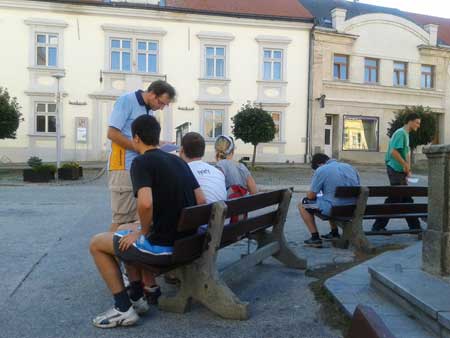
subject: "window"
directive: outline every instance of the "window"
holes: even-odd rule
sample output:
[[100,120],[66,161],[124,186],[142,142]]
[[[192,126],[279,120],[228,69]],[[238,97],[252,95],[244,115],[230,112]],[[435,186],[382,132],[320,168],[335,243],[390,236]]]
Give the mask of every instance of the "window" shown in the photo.
[[280,142],[281,140],[281,134],[280,130],[281,124],[281,112],[270,112],[270,114],[272,118],[275,125],[275,135],[273,141],[274,142]]
[[58,34],[40,33],[36,33],[36,65],[41,66],[52,67],[56,67],[58,64]]
[[205,71],[206,72],[205,76],[209,78],[225,78],[225,46],[206,46],[205,49],[206,56],[205,59],[206,60]]
[[282,80],[282,64],[283,60],[282,58],[283,54],[282,50],[272,49],[263,49],[263,55],[264,53],[263,62],[263,80]]
[[111,70],[116,71],[131,71],[131,57],[132,53],[131,44],[131,39],[111,39],[111,45],[110,43],[111,51],[111,60],[110,67],[111,65]]
[[224,112],[223,110],[204,110],[203,129],[203,133],[206,139],[213,139],[218,136],[223,134],[223,130]]
[[35,131],[38,133],[56,133],[56,103],[36,103],[35,112],[36,121],[35,124]]
[[406,86],[407,82],[407,64],[403,62],[394,62],[393,82],[394,86],[402,86],[400,87]]
[[371,117],[351,116],[344,116],[343,150],[373,151],[378,151],[378,118]]
[[422,65],[421,70],[421,88],[426,89],[430,89],[434,87],[434,67],[430,65]]
[[153,41],[137,40],[137,72],[153,73],[157,73],[158,65],[158,41]]
[[334,79],[339,80],[347,80],[348,78],[348,56],[344,55],[334,55],[334,66],[333,71],[334,75]]
[[365,82],[368,83],[378,83],[378,66],[379,60],[375,59],[366,58],[365,61]]

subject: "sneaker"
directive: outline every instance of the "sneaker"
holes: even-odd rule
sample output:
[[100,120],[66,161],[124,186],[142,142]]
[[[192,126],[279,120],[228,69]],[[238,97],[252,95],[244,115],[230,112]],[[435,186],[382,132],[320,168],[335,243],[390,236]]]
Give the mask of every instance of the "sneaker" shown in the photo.
[[161,291],[159,286],[153,287],[144,286],[144,294],[147,300],[148,304],[150,304],[154,305],[158,304],[158,299],[161,295]]
[[129,326],[134,324],[138,321],[139,317],[132,305],[126,312],[122,312],[114,307],[106,312],[99,315],[93,319],[93,325],[100,328],[111,328],[119,326]]
[[318,239],[312,237],[309,239],[304,241],[304,244],[307,246],[315,247],[320,248],[322,247],[322,241],[319,237]]
[[145,297],[141,297],[139,300],[135,301],[131,300],[132,306],[138,315],[141,315],[145,313],[149,310],[149,305]]
[[335,233],[331,232],[329,233],[320,237],[323,239],[329,241],[340,239],[340,237],[339,233]]

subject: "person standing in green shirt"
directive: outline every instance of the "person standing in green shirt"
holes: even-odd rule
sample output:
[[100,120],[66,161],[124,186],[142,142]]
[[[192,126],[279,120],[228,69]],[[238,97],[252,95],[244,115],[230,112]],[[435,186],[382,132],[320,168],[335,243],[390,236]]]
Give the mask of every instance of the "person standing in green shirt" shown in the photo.
[[[396,130],[392,136],[389,143],[388,149],[386,153],[385,159],[389,181],[391,186],[400,185],[407,185],[407,177],[411,176],[411,169],[410,158],[411,156],[409,142],[409,133],[412,131],[417,131],[420,127],[421,121],[419,115],[415,113],[411,113],[406,116],[404,126]],[[376,219],[372,227],[372,231],[381,231],[385,229],[389,221],[388,217],[381,219]],[[413,199],[409,197],[402,198],[388,197],[384,203],[412,203]],[[420,220],[416,217],[407,217],[406,219],[410,229],[420,229]]]

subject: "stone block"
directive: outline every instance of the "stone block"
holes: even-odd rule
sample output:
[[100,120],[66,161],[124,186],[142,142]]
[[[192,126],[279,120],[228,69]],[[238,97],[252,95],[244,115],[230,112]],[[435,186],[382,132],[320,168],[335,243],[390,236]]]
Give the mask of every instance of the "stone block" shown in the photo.
[[426,272],[437,275],[450,275],[450,234],[434,230],[428,230],[424,232],[423,239],[423,249],[422,253],[423,257],[423,263],[422,267]]

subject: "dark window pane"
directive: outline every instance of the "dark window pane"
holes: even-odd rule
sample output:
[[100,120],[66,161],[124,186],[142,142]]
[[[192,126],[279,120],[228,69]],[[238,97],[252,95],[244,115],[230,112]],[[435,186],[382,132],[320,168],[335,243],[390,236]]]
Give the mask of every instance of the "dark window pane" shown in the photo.
[[339,79],[340,78],[339,65],[336,65],[335,63],[334,68],[334,77],[335,79]]
[[347,61],[347,57],[345,56],[335,56],[334,59],[335,62],[338,63],[345,63],[346,65]]
[[346,80],[347,78],[347,67],[344,65],[342,65],[341,68],[341,75],[340,79],[342,80]]
[[38,116],[40,115],[36,116],[36,131],[39,132],[45,132],[45,116]]
[[331,131],[329,129],[325,129],[325,140],[324,144],[326,145],[330,145],[331,143]]
[[37,47],[37,65],[46,65],[46,48],[44,47]]
[[48,118],[48,132],[56,132],[56,117],[54,116],[50,116],[46,117]]

